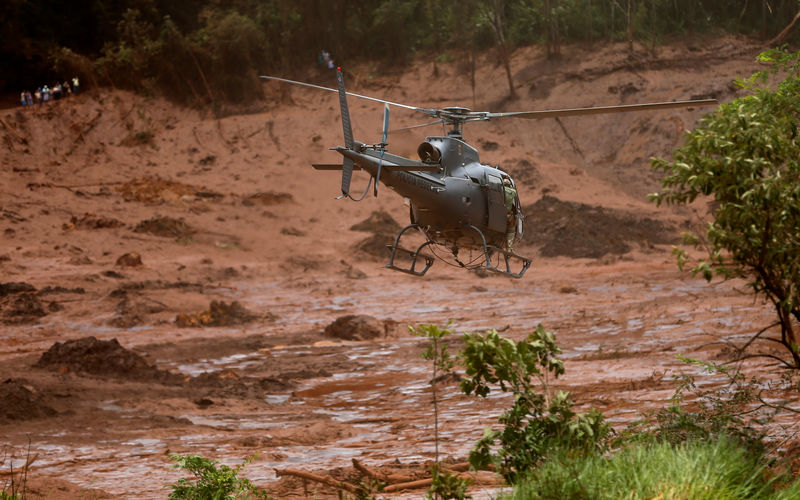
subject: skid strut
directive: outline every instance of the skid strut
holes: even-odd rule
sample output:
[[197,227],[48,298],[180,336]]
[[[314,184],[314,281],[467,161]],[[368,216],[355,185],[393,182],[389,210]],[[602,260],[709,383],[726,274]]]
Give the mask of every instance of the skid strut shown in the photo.
[[[389,261],[384,267],[417,276],[423,276],[433,264],[434,258],[428,255],[420,253],[422,249],[433,243],[433,241],[429,240],[422,244],[414,251],[403,248],[399,246],[400,239],[407,230],[421,227],[417,224],[410,224],[401,230],[396,237],[393,245],[386,245],[391,251],[391,255]],[[395,258],[398,254],[406,256],[410,259],[410,263],[408,267],[402,267],[395,264]],[[421,270],[417,270],[418,258],[424,259],[424,266]]]
[[[489,271],[495,272],[516,278],[521,278],[530,266],[532,261],[530,258],[524,257],[512,252],[507,251],[497,246],[487,244],[485,237],[482,232],[476,227],[472,225],[466,225],[480,235],[484,253],[485,261],[485,268]],[[511,271],[511,261],[521,261],[522,265],[521,269],[517,272]],[[498,254],[501,256],[500,267],[495,266],[491,261],[494,254]]]

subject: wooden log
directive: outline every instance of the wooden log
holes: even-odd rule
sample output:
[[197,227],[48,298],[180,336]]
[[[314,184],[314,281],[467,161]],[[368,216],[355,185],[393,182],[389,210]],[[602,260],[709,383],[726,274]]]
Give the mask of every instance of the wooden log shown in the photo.
[[357,487],[347,482],[339,481],[329,477],[321,476],[311,473],[303,471],[291,469],[275,469],[276,474],[280,477],[284,475],[298,477],[307,480],[327,485],[340,490],[345,490],[351,493],[356,493]]
[[399,483],[387,486],[383,490],[384,493],[398,492],[404,490],[417,489],[430,486],[434,480],[431,478],[426,478],[428,479],[423,479],[409,482]]
[[380,474],[369,469],[359,462],[357,459],[353,458],[352,461],[354,468],[364,476],[382,481],[386,481],[386,475]]
[[[464,462],[458,463],[445,467],[445,469],[449,471],[460,472],[466,472],[470,470],[470,466],[469,462]],[[495,472],[496,468],[494,464],[488,464],[483,470]]]
[[27,473],[29,468],[38,458],[38,453],[28,457],[25,464],[21,467],[16,470],[12,469],[8,471],[0,471],[0,477],[16,476],[20,474]]
[[[475,484],[498,486],[504,484],[504,480],[493,473],[489,474],[463,473],[459,473],[458,476],[461,479],[470,479]],[[399,483],[390,485],[384,488],[383,493],[389,493],[428,487],[432,484],[433,478],[428,478],[409,482]]]

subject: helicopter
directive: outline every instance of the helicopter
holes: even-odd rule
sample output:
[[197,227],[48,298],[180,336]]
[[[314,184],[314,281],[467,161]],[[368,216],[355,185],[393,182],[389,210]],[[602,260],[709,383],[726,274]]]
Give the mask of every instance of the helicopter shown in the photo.
[[[417,276],[424,276],[437,258],[449,262],[436,251],[443,248],[458,266],[469,269],[482,269],[520,279],[530,267],[532,259],[515,253],[512,246],[524,233],[524,217],[513,178],[500,168],[482,164],[477,149],[463,140],[463,127],[467,123],[505,118],[539,119],[581,115],[628,112],[702,106],[717,104],[715,98],[667,102],[550,110],[507,112],[477,112],[464,107],[426,108],[413,106],[346,91],[341,67],[336,67],[337,89],[273,76],[260,76],[260,78],[338,93],[344,139],[344,145],[330,148],[343,156],[342,164],[312,164],[316,170],[342,170],[341,193],[340,197],[360,201],[369,193],[370,183],[374,182],[373,195],[377,196],[379,183],[383,183],[404,198],[410,209],[410,223],[401,229],[388,247],[391,253],[386,268]],[[417,149],[419,161],[388,153],[389,106],[407,109],[435,118],[432,122],[403,128],[407,129],[439,124],[452,128],[443,136],[427,136]],[[382,141],[375,144],[365,144],[354,139],[346,96],[379,102],[384,105]],[[350,187],[353,170],[365,170],[371,177],[362,195],[358,198],[351,196]],[[414,229],[426,240],[413,251],[400,245],[401,239]],[[469,252],[469,258],[462,260],[460,250]]]

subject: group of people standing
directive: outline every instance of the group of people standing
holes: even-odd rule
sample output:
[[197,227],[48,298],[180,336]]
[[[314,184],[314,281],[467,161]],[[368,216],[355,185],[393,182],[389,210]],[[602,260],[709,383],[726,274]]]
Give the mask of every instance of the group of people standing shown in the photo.
[[27,90],[20,93],[20,102],[22,106],[32,106],[35,104],[42,104],[52,100],[59,100],[73,94],[78,94],[80,90],[80,83],[77,76],[72,78],[71,83],[66,80],[62,83],[56,82],[52,87],[45,85],[38,88],[32,93]]

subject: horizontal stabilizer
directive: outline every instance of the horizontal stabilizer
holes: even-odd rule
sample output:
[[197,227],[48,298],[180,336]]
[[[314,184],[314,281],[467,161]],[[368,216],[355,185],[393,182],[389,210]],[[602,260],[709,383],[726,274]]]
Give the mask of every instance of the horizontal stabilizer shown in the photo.
[[[437,165],[383,165],[381,170],[388,171],[439,171],[440,167]],[[342,164],[312,164],[312,167],[317,170],[336,170],[340,171],[344,169]],[[360,166],[354,165],[353,170],[361,170]]]
[[[339,171],[343,170],[343,164],[312,164],[312,167],[317,170],[339,170]],[[361,170],[361,168],[354,164],[354,170]]]

